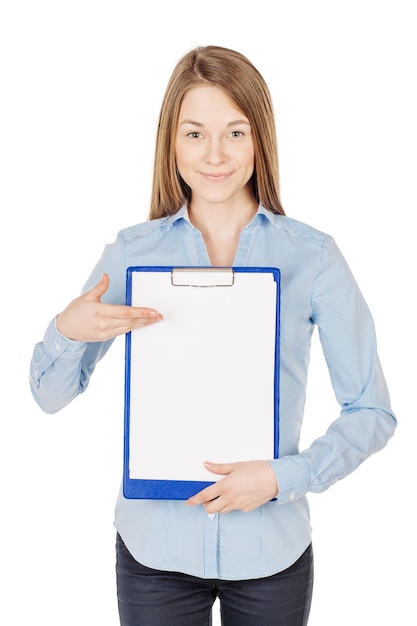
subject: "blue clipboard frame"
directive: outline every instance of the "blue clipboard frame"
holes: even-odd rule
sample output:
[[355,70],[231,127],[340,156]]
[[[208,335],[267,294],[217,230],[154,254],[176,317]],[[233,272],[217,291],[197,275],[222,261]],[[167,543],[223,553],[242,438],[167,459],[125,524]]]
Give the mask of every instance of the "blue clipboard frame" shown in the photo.
[[[132,348],[132,333],[128,332],[125,338],[125,386],[124,409],[124,439],[123,462],[123,494],[126,499],[160,499],[185,500],[215,482],[208,480],[197,480],[157,479],[133,477],[130,470],[131,464],[131,370]],[[263,274],[271,274],[276,287],[274,320],[275,324],[274,366],[273,381],[273,458],[279,458],[279,403],[280,391],[279,382],[280,360],[280,269],[271,267],[240,267],[218,268],[199,266],[194,267],[174,266],[133,266],[126,269],[126,305],[132,305],[132,288],[133,276],[138,272],[158,272],[171,273],[182,270],[199,272],[204,271],[228,270],[235,275],[242,273]],[[148,306],[154,306],[150,302]]]

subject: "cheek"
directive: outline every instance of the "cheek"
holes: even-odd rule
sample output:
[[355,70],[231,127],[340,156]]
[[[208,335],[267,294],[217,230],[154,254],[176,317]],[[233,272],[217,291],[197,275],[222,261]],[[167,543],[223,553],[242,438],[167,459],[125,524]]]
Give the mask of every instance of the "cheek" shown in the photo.
[[175,144],[175,148],[174,152],[175,156],[175,160],[177,164],[181,161],[181,151],[178,146],[178,145],[177,141]]
[[176,167],[181,176],[184,178],[186,174],[187,168],[187,166],[180,152],[176,152]]
[[246,153],[244,160],[246,164],[246,167],[252,171],[255,169],[255,161],[254,152],[250,152],[252,153]]
[[183,181],[189,184],[189,170],[190,172],[189,162],[187,160],[187,152],[182,150],[176,147],[175,154],[176,168]]
[[255,152],[253,147],[244,146],[236,154],[237,159],[248,168],[254,168],[255,164]]
[[190,150],[184,149],[184,147],[179,144],[176,144],[175,149],[175,155],[177,166],[178,168],[186,166],[192,161],[192,156],[190,152]]

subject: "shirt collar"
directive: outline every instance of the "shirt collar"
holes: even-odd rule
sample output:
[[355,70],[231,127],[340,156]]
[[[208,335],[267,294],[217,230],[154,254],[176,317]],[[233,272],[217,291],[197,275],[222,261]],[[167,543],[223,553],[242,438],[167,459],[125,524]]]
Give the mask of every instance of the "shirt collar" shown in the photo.
[[173,225],[177,220],[184,219],[189,222],[190,221],[189,219],[187,205],[184,204],[176,213],[167,217],[166,220],[165,224],[169,225]]
[[[176,213],[166,218],[166,224],[173,225],[177,220],[184,219],[190,223],[190,219],[189,218],[187,205],[184,204]],[[258,219],[258,215],[262,215],[267,218],[272,225],[274,222],[274,214],[260,204],[259,204],[256,215],[254,216],[253,220]]]
[[257,213],[255,217],[262,215],[273,225],[275,224],[275,218],[276,214],[275,214],[271,211],[267,209],[260,204],[258,207]]

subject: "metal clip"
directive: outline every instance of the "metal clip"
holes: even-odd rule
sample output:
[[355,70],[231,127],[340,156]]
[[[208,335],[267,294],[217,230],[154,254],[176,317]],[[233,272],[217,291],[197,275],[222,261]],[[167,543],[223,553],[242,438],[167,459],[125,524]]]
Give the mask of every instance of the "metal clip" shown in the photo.
[[172,286],[201,287],[230,287],[234,285],[234,272],[233,268],[173,268],[171,271],[171,282]]

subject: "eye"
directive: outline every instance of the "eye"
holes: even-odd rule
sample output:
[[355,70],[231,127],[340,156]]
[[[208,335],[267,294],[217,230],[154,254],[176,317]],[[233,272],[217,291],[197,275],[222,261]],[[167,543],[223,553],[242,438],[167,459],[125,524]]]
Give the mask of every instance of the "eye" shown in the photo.
[[188,133],[187,132],[187,137],[194,139],[201,137],[201,134],[197,131],[192,131]]
[[235,137],[240,137],[244,135],[243,131],[237,130],[230,132],[230,136]]

